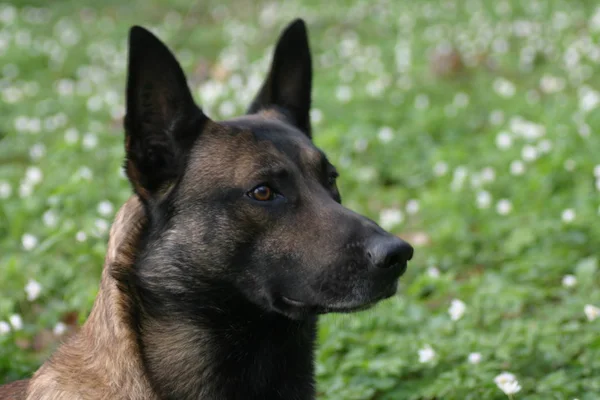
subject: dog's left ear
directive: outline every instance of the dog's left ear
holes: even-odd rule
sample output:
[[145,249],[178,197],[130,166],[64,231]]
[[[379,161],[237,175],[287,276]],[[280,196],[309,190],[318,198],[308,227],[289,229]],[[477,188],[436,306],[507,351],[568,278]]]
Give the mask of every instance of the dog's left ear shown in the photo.
[[310,137],[311,135],[310,112],[312,79],[312,63],[306,27],[304,21],[296,18],[282,33],[276,45],[270,71],[261,89],[249,108],[247,113],[256,113],[265,108],[274,107],[281,108],[290,119],[290,122]]

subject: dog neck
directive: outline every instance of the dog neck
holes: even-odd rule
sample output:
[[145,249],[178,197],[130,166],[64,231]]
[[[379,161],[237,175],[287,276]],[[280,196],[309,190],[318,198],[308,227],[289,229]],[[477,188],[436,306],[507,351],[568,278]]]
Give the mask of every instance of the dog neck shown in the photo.
[[154,390],[164,399],[248,400],[269,399],[292,399],[305,400],[314,399],[313,349],[315,334],[316,321],[293,321],[282,317],[270,315],[258,316],[225,313],[202,324],[189,320],[185,322],[178,318],[148,319],[141,323],[141,345],[145,368]]
[[118,213],[111,229],[109,243],[99,292],[90,315],[80,331],[59,348],[47,362],[39,369],[31,380],[27,394],[27,399],[43,400],[66,399],[80,400],[87,399],[107,399],[158,400],[144,372],[137,339],[126,318],[127,310],[127,300],[119,289],[112,275],[114,269],[131,268],[134,262],[138,241],[146,219],[144,210],[138,198],[134,196],[128,200]]
[[[217,285],[208,285],[199,298],[165,298],[166,294],[144,293],[143,288],[137,288],[139,309],[133,310],[133,323],[136,327],[145,369],[152,386],[161,399],[245,400],[264,399],[309,400],[315,397],[313,359],[317,320],[316,315],[302,320],[293,320],[276,313],[265,311],[236,293],[235,289]],[[174,309],[173,304],[181,305]]]

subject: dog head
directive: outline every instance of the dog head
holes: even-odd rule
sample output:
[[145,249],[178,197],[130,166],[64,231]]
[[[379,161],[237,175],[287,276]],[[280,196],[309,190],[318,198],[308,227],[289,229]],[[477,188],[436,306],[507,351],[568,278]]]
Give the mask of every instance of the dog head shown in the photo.
[[210,120],[194,102],[181,67],[165,45],[143,28],[135,27],[130,30],[127,96],[125,169],[134,189],[145,205],[149,221],[149,231],[138,272],[144,284],[183,301],[196,301],[207,286],[226,288],[256,306],[294,318],[329,312],[345,312],[365,308],[395,293],[398,282],[414,252],[409,244],[385,231],[374,222],[344,207],[336,184],[337,172],[324,153],[313,144],[309,114],[312,79],[311,55],[304,21],[296,20],[285,29],[278,41],[267,78],[244,116],[220,122]]

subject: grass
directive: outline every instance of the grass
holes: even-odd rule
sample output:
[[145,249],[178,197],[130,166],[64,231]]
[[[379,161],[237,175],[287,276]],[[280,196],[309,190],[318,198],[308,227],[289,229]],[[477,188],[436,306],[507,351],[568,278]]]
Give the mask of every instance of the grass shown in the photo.
[[317,368],[320,399],[501,399],[507,396],[493,378],[507,370],[522,387],[512,399],[600,399],[600,318],[594,319],[594,307],[600,307],[600,274],[598,267],[600,196],[600,96],[597,77],[600,70],[600,9],[588,1],[339,1],[295,0],[283,3],[163,0],[123,2],[54,1],[52,6],[19,0],[0,5],[0,277],[0,383],[30,375],[56,346],[63,334],[85,319],[97,290],[110,220],[131,191],[120,171],[123,149],[122,116],[127,29],[134,23],[150,27],[175,50],[190,78],[190,84],[203,109],[215,119],[242,112],[265,72],[277,33],[290,19],[302,15],[308,22],[315,63],[314,106],[315,140],[341,170],[340,186],[347,206],[372,218],[417,245],[416,255],[396,297],[363,314],[322,318]]

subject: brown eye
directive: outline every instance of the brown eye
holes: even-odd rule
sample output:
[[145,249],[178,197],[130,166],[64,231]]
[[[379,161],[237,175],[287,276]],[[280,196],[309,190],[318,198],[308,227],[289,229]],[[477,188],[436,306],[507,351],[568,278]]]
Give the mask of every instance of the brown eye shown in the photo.
[[336,171],[328,176],[328,183],[331,187],[335,187],[336,186],[336,182],[337,178],[339,175]]
[[255,188],[249,192],[249,196],[256,200],[261,201],[269,201],[273,199],[275,194],[273,190],[269,187],[265,185],[262,185]]

